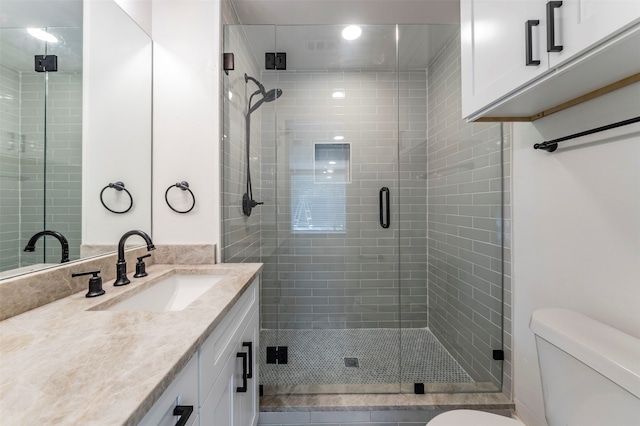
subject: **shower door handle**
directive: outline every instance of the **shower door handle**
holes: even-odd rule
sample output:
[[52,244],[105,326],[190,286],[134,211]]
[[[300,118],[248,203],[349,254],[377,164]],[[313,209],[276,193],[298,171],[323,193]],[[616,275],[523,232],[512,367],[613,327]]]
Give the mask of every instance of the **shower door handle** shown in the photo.
[[390,224],[390,192],[388,187],[382,187],[379,192],[379,218],[380,224],[382,228],[389,228]]

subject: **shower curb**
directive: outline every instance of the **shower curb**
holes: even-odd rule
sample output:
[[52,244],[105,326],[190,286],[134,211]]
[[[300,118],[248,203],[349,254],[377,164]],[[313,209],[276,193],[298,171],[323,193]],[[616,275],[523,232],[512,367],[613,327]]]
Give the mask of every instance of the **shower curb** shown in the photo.
[[328,395],[286,395],[266,396],[260,397],[260,412],[317,411],[388,411],[401,410],[444,411],[454,409],[505,410],[512,411],[516,405],[501,393],[466,393],[464,394],[427,394],[423,395],[407,394],[350,394]]

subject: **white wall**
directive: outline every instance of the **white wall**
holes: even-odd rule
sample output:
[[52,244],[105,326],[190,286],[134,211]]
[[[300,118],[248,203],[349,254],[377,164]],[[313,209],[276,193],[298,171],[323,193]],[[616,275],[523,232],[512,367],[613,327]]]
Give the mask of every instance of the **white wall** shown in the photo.
[[[155,243],[216,243],[219,247],[220,233],[219,142],[220,72],[220,0],[154,0],[152,10],[154,50],[153,211],[153,237]],[[164,195],[167,187],[180,181],[188,181],[197,199],[195,209],[187,214],[174,213],[165,203]],[[189,206],[175,206],[181,208]]]
[[152,33],[152,0],[113,0],[150,36]]
[[[151,198],[149,189],[151,185],[151,93],[152,74],[151,65],[152,41],[115,2],[107,1],[88,1],[84,7],[83,83],[83,228],[82,244],[116,244],[120,235],[133,228],[151,232]],[[134,204],[131,210],[125,214],[115,214],[107,211],[101,204],[99,198],[100,191],[108,184],[121,180],[132,195]],[[129,199],[124,192],[107,189],[104,194],[105,203],[114,210],[121,211],[129,207]]]
[[530,124],[515,124],[514,129],[513,169],[514,355],[514,397],[518,413],[529,426],[545,425],[540,379],[534,337],[528,328],[532,311],[539,308],[560,307],[574,310],[640,338],[640,175],[640,123],[562,143],[555,153],[533,150],[534,143],[567,135],[640,115],[640,83],[628,87]]

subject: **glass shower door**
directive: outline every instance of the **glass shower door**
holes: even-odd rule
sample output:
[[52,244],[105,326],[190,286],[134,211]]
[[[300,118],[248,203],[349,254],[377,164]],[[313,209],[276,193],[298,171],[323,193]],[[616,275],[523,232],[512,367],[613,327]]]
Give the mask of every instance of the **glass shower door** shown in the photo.
[[261,81],[267,90],[278,88],[283,92],[277,101],[262,106],[261,126],[263,182],[266,198],[275,201],[275,215],[263,217],[263,241],[273,242],[273,258],[277,266],[272,279],[263,279],[263,290],[276,295],[272,300],[263,300],[263,310],[274,315],[270,327],[263,327],[263,342],[274,341],[279,353],[286,347],[288,359],[286,364],[264,365],[261,381],[285,392],[304,393],[344,393],[399,392],[400,373],[400,317],[399,212],[397,78],[395,47],[395,26],[364,26],[359,41],[353,43],[341,38],[342,26],[285,26],[276,28],[275,54],[294,49],[293,44],[304,43],[304,55],[287,57],[286,70],[261,71]]
[[[491,358],[502,346],[502,252],[509,249],[502,228],[502,135],[499,124],[465,123],[459,118],[459,32],[457,26],[362,26],[359,40],[342,40],[342,26],[225,26],[225,51],[235,54],[235,69],[224,76],[223,201],[223,262],[262,262],[261,301],[260,380],[266,394],[311,393],[386,393],[499,391],[503,362]],[[243,194],[248,192],[248,171],[253,199],[259,203],[248,216],[243,211]]]
[[[31,236],[46,229],[61,232],[70,243],[70,258],[79,258],[81,235],[82,127],[82,27],[50,27],[41,29],[33,35],[33,29],[21,28],[0,28],[0,48],[2,55],[0,66],[0,105],[2,111],[0,123],[0,198],[3,212],[0,222],[0,271],[11,270],[35,264],[57,264],[61,261],[60,244],[49,236],[40,239],[34,253],[22,251]],[[34,67],[34,55],[57,55],[57,71],[35,72]],[[48,42],[37,37],[50,37]]]
[[0,106],[2,110],[0,122],[0,196],[2,211],[0,218],[0,271],[11,270],[35,263],[43,263],[44,259],[41,251],[39,256],[25,256],[22,250],[28,239],[34,233],[43,229],[44,223],[43,205],[44,197],[44,134],[42,130],[44,125],[46,84],[43,73],[34,73],[33,68],[34,55],[45,53],[46,43],[31,36],[25,28],[1,28],[0,33],[0,47],[2,55],[0,66]]

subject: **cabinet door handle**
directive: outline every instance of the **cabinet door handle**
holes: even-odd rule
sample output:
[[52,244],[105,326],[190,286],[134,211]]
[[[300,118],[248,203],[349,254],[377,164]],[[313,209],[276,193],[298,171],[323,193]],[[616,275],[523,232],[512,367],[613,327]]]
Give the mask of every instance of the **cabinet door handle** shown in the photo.
[[554,10],[562,6],[563,2],[561,1],[550,1],[546,4],[547,26],[547,52],[559,52],[563,50],[563,45],[555,45],[555,21]]
[[533,60],[532,32],[532,27],[539,25],[539,20],[527,20],[525,24],[525,37],[526,59],[526,66],[535,66],[540,65],[540,60]]
[[[379,218],[380,224],[382,228],[389,228],[390,224],[390,192],[388,187],[382,187],[379,192]],[[382,208],[386,203],[386,209]],[[386,210],[386,220],[385,217],[384,210]],[[384,200],[382,199],[384,195]]]
[[242,374],[243,386],[236,387],[236,391],[240,393],[246,393],[248,388],[247,383],[247,353],[243,352],[238,352],[236,357],[242,358],[243,370]]
[[174,408],[173,415],[176,416],[180,416],[175,426],[182,426],[186,425],[187,421],[193,412],[193,406],[188,406],[178,405]]
[[247,377],[248,379],[252,379],[252,369],[253,361],[252,346],[252,342],[243,342],[242,345],[244,347],[248,347],[248,352],[247,350],[248,356],[248,368]]

